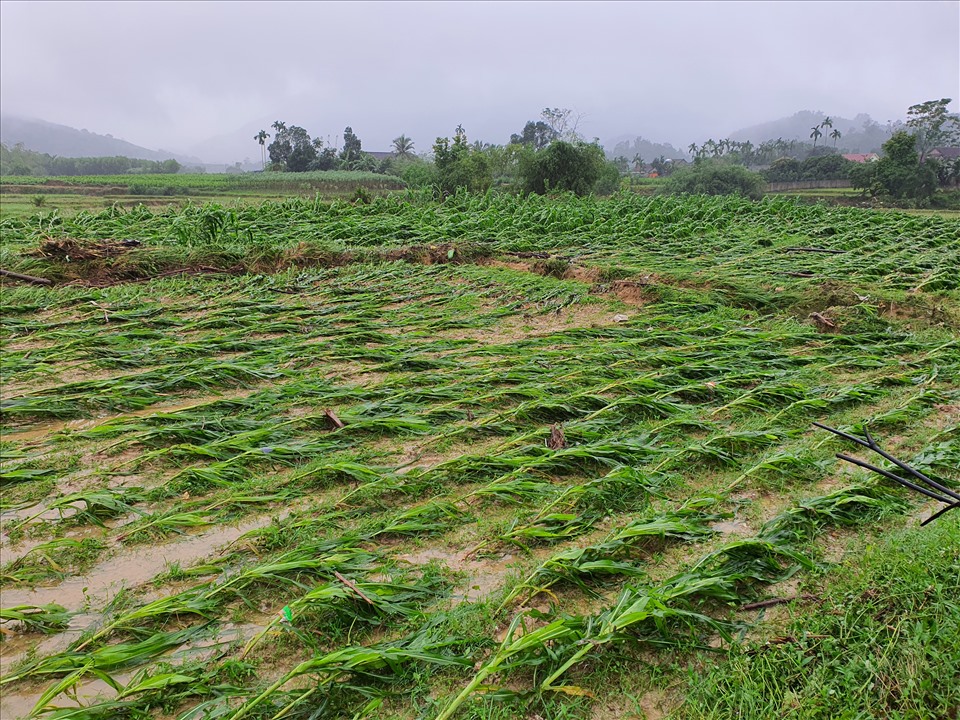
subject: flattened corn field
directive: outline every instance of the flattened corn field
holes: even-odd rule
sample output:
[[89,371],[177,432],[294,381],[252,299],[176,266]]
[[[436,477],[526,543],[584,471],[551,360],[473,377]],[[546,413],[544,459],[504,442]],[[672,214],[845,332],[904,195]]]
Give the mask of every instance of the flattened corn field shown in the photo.
[[[830,613],[829,592],[859,559],[845,549],[894,537],[926,538],[939,560],[917,569],[924,605],[938,612],[937,636],[958,638],[958,512],[918,529],[919,521],[943,507],[834,457],[844,451],[881,464],[811,422],[874,435],[885,449],[948,486],[960,481],[960,221],[768,200],[618,196],[608,199],[455,196],[440,204],[410,193],[359,205],[293,200],[248,207],[37,215],[3,221],[2,267],[54,281],[50,287],[4,282],[2,381],[2,717],[111,718],[404,718],[837,717],[825,688],[845,639],[806,631],[804,623]],[[886,653],[859,669],[858,717],[947,717],[959,707],[960,652],[908,658],[912,686]],[[781,657],[792,647],[800,664],[758,697],[754,715],[698,683],[732,663]],[[882,609],[890,578],[849,601]],[[742,606],[769,598],[792,601],[760,610]],[[889,615],[876,632],[903,631]]]

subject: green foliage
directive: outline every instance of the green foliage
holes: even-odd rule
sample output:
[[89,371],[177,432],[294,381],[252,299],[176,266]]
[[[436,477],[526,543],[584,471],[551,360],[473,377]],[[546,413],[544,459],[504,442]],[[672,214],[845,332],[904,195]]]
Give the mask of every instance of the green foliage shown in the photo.
[[72,177],[86,175],[123,175],[148,173],[169,175],[178,173],[181,169],[180,163],[174,159],[159,161],[144,160],[119,156],[113,157],[85,157],[75,158],[55,156],[28,150],[18,145],[11,149],[3,145],[0,151],[0,173],[4,176],[59,176]]
[[351,163],[357,162],[361,159],[362,145],[360,138],[353,132],[352,127],[348,126],[344,128],[343,139],[343,147],[340,153],[340,161],[349,169],[355,169],[349,167]]
[[485,192],[492,184],[492,174],[488,157],[484,152],[470,145],[463,127],[458,125],[452,144],[448,138],[437,138],[433,148],[437,179],[436,184],[442,194],[450,195],[462,188],[472,192]]
[[0,623],[7,623],[19,625],[22,629],[31,632],[40,632],[50,634],[55,634],[65,629],[69,623],[71,613],[67,612],[62,606],[54,604],[44,605],[45,606],[22,605],[5,608],[0,608]]
[[916,147],[916,136],[901,131],[894,134],[883,146],[885,156],[875,163],[863,164],[851,171],[851,180],[853,187],[867,190],[873,195],[882,195],[898,200],[910,200],[922,203],[929,201],[938,186],[935,168],[929,163],[921,163]]
[[436,185],[438,181],[438,176],[436,167],[431,163],[416,159],[417,160],[404,162],[396,167],[396,170],[406,186],[412,188],[427,188]]
[[559,137],[558,133],[546,123],[542,120],[538,121],[528,121],[520,134],[512,134],[510,140],[510,144],[525,145],[537,150],[541,150],[547,147]]
[[673,173],[665,182],[661,190],[663,194],[738,195],[755,200],[763,197],[764,179],[760,174],[749,171],[742,166],[706,160],[698,160],[690,167],[682,168]]
[[960,685],[939,679],[960,677],[960,604],[960,523],[948,515],[929,527],[904,530],[864,548],[861,557],[850,556],[843,567],[827,576],[828,590],[820,607],[795,611],[795,616],[780,643],[733,645],[719,664],[715,653],[701,659],[707,666],[690,666],[688,697],[677,714],[678,718],[716,719],[734,717],[757,720],[773,717],[811,720],[864,717],[933,718],[950,717],[960,705]]
[[848,179],[851,171],[858,165],[837,154],[831,154],[811,156],[802,161],[791,158],[781,158],[777,160],[766,170],[761,173],[767,182],[787,182],[808,180],[812,181],[821,180]]
[[608,194],[615,189],[619,181],[619,173],[615,165],[606,161],[602,148],[594,144],[557,141],[537,152],[529,152],[521,157],[520,167],[521,187],[524,192],[540,194],[551,192],[571,192],[577,195],[585,195],[595,192]]
[[351,201],[355,204],[369,204],[372,202],[372,198],[368,191],[365,190],[362,186],[358,186],[355,191]]
[[413,157],[414,141],[403,134],[402,134],[392,141],[392,146],[396,157],[405,159]]
[[313,162],[317,159],[317,150],[307,131],[298,126],[287,127],[285,123],[278,121],[273,124],[275,132],[274,139],[267,149],[272,163],[278,169],[294,172],[302,172],[308,170]]

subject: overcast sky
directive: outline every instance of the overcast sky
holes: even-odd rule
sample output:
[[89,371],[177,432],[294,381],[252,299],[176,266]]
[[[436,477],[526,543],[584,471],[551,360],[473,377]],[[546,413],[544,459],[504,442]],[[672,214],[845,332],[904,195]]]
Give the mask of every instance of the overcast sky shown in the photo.
[[571,108],[584,115],[579,129],[589,138],[635,134],[680,146],[807,109],[850,118],[863,111],[882,123],[904,117],[907,106],[929,99],[960,96],[960,2],[676,2],[664,3],[488,2],[366,3],[196,2],[20,2],[0,1],[0,104],[4,113],[28,116],[113,135],[144,146],[193,153],[209,161],[260,157],[252,133],[278,119],[305,127],[313,135],[336,138],[349,123],[369,150],[388,149],[392,138],[405,132],[421,151],[462,122],[470,138],[502,143],[546,106]]

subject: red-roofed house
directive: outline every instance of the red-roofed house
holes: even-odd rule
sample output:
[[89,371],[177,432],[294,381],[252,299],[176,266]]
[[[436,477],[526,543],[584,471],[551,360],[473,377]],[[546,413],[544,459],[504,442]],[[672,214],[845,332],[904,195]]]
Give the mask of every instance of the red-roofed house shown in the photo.
[[842,157],[847,160],[858,163],[864,163],[873,162],[879,160],[879,155],[875,153],[868,153],[864,154],[843,154]]

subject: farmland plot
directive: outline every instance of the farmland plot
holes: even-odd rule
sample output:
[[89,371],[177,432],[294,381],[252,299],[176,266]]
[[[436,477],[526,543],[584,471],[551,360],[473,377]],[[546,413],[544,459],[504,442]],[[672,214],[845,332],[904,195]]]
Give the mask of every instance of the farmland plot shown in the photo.
[[[453,197],[441,205],[410,195],[359,206],[296,200],[228,210],[213,205],[155,214],[145,209],[4,221],[3,267],[53,280],[53,287],[5,286],[3,330],[2,707],[4,717],[603,717],[655,712],[650,700],[697,650],[737,648],[764,629],[746,603],[794,595],[844,558],[843,545],[854,534],[910,527],[939,508],[880,478],[835,460],[845,443],[810,426],[814,420],[858,434],[868,427],[889,451],[948,486],[960,482],[960,222],[739,199]],[[957,706],[956,689],[935,688],[920,699],[935,712]],[[949,512],[935,525],[955,557],[960,527]],[[658,704],[683,712],[681,696]]]

